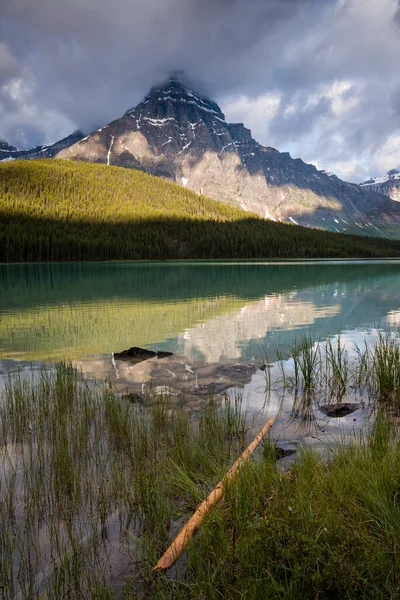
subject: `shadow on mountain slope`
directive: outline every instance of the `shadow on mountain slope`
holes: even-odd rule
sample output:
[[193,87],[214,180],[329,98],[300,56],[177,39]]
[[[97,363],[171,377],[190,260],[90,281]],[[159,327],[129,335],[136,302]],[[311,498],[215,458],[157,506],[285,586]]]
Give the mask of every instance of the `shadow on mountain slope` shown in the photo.
[[101,221],[101,214],[97,220],[43,218],[23,213],[2,211],[0,215],[0,262],[77,261],[196,259],[324,258],[366,258],[400,256],[400,241],[338,234],[252,218],[228,221],[182,218],[147,218],[127,220]]

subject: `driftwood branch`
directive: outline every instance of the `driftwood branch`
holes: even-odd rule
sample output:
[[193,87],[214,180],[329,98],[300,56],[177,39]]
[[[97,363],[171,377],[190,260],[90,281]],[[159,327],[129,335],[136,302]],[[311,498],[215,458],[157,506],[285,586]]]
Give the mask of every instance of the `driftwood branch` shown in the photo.
[[220,481],[205,500],[201,504],[189,520],[180,531],[172,543],[158,562],[153,570],[163,570],[167,569],[173,565],[182,553],[192,538],[194,533],[200,526],[205,517],[220,500],[224,494],[226,487],[237,477],[244,465],[262,441],[274,422],[275,418],[271,418],[266,423],[246,449],[233,465],[227,473],[224,480]]

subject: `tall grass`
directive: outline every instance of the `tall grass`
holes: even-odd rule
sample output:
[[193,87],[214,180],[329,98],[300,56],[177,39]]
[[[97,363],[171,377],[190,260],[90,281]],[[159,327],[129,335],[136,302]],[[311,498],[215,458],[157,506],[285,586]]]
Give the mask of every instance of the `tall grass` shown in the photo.
[[[152,568],[186,519],[220,479],[247,444],[250,434],[240,401],[206,401],[197,421],[182,409],[171,411],[167,398],[148,399],[143,405],[129,403],[108,389],[86,384],[68,364],[25,378],[20,375],[10,381],[0,401],[0,495],[0,565],[2,598],[95,599],[180,598],[184,599],[335,598],[395,598],[399,595],[400,567],[398,556],[400,537],[399,483],[400,479],[400,441],[397,424],[389,424],[381,410],[369,434],[331,448],[325,461],[310,450],[303,450],[293,468],[285,474],[276,468],[267,441],[265,452],[258,453],[227,492],[224,501],[213,511],[174,569],[154,577]],[[326,377],[326,364],[332,365],[332,358],[325,358],[320,344],[317,355],[303,344],[298,352]],[[299,381],[308,380],[307,394],[319,384],[320,378],[309,377],[309,362],[299,369]],[[386,348],[379,339],[375,351],[369,347],[368,365]],[[334,369],[348,360],[335,354]],[[343,378],[335,374],[332,385],[342,385]],[[342,345],[329,349],[341,353]]]
[[328,461],[322,462],[311,450],[305,450],[300,459],[288,473],[278,472],[272,462],[254,462],[249,464],[244,475],[230,490],[224,503],[210,518],[193,546],[189,549],[184,577],[166,584],[165,588],[176,598],[283,598],[287,599],[376,598],[396,598],[400,588],[400,564],[398,558],[398,544],[400,540],[399,505],[396,500],[400,463],[398,432],[380,422],[367,438],[351,446],[339,446]]
[[141,589],[143,568],[146,572],[166,545],[179,520],[187,516],[211,486],[220,479],[245,445],[245,417],[238,402],[228,403],[221,407],[212,401],[206,403],[198,422],[193,424],[184,410],[170,411],[166,399],[149,400],[144,408],[123,400],[106,388],[89,388],[69,365],[58,365],[53,372],[45,372],[27,379],[20,376],[10,380],[0,401],[0,449],[2,469],[0,473],[0,550],[3,598],[32,598],[43,592],[47,598],[75,598],[98,597],[99,590],[111,595],[118,590],[119,582],[130,575],[135,576],[135,586]]
[[339,336],[325,341],[314,341],[310,336],[305,336],[285,351],[289,358],[285,360],[282,348],[276,351],[281,377],[274,383],[275,389],[281,389],[286,393],[292,393],[295,407],[300,401],[303,405],[305,400],[316,405],[324,403],[332,404],[347,401],[359,402],[365,401],[399,407],[400,401],[400,336],[395,332],[378,332],[376,339],[372,342],[361,347],[356,345],[348,349]]
[[397,403],[400,401],[400,347],[397,339],[388,334],[379,333],[378,339],[373,348],[372,366],[373,368],[373,385],[376,396],[382,401],[393,401]]

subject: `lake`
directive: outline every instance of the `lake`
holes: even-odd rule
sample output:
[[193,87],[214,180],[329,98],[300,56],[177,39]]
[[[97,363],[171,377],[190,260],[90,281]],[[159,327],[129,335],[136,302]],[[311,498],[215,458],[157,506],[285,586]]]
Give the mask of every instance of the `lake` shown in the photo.
[[[395,328],[400,325],[400,260],[374,261],[251,262],[80,263],[0,265],[0,378],[17,370],[27,371],[61,359],[71,360],[87,379],[106,380],[119,393],[127,390],[167,392],[194,411],[201,409],[210,391],[241,393],[247,406],[255,412],[263,407],[270,415],[278,411],[278,397],[270,397],[267,408],[265,389],[266,373],[258,368],[268,362],[267,372],[277,378],[276,350],[281,349],[284,358],[288,356],[288,347],[305,335],[310,335],[316,340],[330,338],[339,334],[348,346],[371,338],[379,328]],[[172,352],[175,356],[164,360],[153,359],[136,364],[113,360],[113,354],[132,346]],[[280,436],[285,426],[285,436],[295,441],[298,423],[289,422],[290,408],[288,404],[282,412]],[[357,423],[349,417],[340,420],[340,426],[361,427],[365,416],[361,410]],[[338,419],[328,422],[333,434],[338,428]],[[301,435],[310,435],[311,428]]]

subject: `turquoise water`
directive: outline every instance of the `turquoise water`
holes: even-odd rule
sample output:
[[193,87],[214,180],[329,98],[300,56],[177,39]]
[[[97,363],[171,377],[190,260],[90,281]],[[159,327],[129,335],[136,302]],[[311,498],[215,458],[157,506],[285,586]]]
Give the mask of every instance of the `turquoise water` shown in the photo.
[[[266,407],[265,373],[258,369],[265,362],[273,363],[270,375],[277,378],[276,348],[288,356],[288,346],[304,335],[311,335],[317,340],[340,335],[348,345],[371,338],[379,328],[398,328],[400,324],[400,261],[325,261],[278,263],[187,263],[108,263],[0,265],[0,379],[17,370],[27,372],[50,362],[63,359],[71,360],[87,379],[106,380],[117,392],[129,390],[168,392],[197,410],[203,405],[210,385],[217,391],[229,389],[232,394],[240,392],[248,406],[255,410],[262,408],[270,415],[282,410],[279,434],[292,441],[298,438],[299,424],[290,420],[290,398],[283,405],[281,398],[270,394]],[[172,359],[147,361],[134,365],[113,359],[113,353],[134,346],[174,352]],[[327,420],[317,413],[316,429],[302,432],[301,436],[315,434]],[[353,416],[339,420],[341,426],[354,427]],[[357,416],[357,427],[361,426],[367,415],[361,411]],[[332,434],[338,431],[338,420],[331,419],[330,424]]]
[[135,345],[183,353],[193,360],[203,360],[207,363],[255,359],[279,345],[291,343],[301,332],[310,332],[316,336],[329,336],[345,331],[360,332],[385,323],[392,325],[400,324],[400,261],[287,263],[106,263],[15,265],[0,265],[0,359],[41,360],[68,358],[83,360],[89,356],[101,356]]

